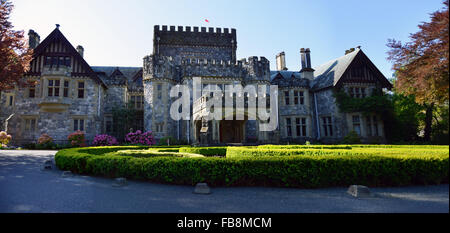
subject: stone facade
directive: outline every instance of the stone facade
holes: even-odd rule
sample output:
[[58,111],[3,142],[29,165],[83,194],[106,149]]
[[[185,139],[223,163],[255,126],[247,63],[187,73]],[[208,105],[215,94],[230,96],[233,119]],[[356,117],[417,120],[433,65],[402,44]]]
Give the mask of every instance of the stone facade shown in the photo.
[[[30,37],[36,47],[31,71],[24,77],[36,81],[34,88],[19,88],[2,92],[0,98],[0,121],[2,130],[8,117],[8,130],[17,144],[34,141],[43,133],[48,133],[57,141],[65,142],[68,135],[77,129],[83,130],[90,142],[96,134],[110,132],[117,122],[113,122],[112,111],[115,106],[123,106],[130,101],[138,108],[142,110],[139,114],[136,129],[151,130],[157,139],[169,136],[190,143],[200,143],[201,135],[206,135],[208,144],[239,143],[274,143],[291,142],[303,143],[307,141],[338,142],[352,130],[356,130],[365,141],[385,138],[381,117],[373,115],[368,116],[360,113],[343,113],[338,109],[333,92],[342,90],[358,97],[368,96],[374,89],[391,88],[390,84],[359,48],[352,52],[315,68],[311,67],[310,49],[301,49],[302,66],[300,71],[286,71],[284,56],[276,61],[283,62],[277,66],[279,70],[271,71],[269,61],[264,57],[255,56],[240,60],[236,59],[237,42],[235,29],[154,26],[153,53],[143,58],[143,67],[103,67],[89,66],[82,57],[84,49],[74,49],[57,27],[41,44],[37,39],[38,35],[33,31]],[[213,120],[205,123],[204,102],[194,98],[194,94],[201,98],[201,93],[193,93],[194,85],[193,80],[198,77],[202,79],[202,85],[246,85],[250,84],[278,86],[278,125],[276,131],[264,132],[259,130],[260,118],[250,119],[248,113],[244,120],[223,121]],[[189,86],[191,116],[189,120],[173,120],[170,116],[170,107],[176,99],[169,96],[170,88],[180,84]]]

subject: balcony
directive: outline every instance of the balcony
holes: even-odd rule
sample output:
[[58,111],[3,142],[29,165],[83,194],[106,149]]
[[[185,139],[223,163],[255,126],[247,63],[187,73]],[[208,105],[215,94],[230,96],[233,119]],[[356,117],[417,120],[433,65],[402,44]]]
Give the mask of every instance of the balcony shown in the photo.
[[46,97],[42,99],[42,101],[37,105],[39,106],[41,111],[44,112],[63,112],[67,111],[72,101],[70,98],[56,97]]

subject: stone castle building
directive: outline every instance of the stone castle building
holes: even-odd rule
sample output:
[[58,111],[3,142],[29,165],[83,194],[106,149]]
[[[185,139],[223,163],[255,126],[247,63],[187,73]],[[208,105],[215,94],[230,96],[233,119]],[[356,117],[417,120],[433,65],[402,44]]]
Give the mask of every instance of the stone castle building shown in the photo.
[[[83,58],[84,50],[82,46],[73,47],[57,26],[41,43],[38,33],[29,30],[29,44],[34,51],[31,69],[23,78],[34,81],[35,85],[1,92],[0,107],[0,130],[6,127],[17,145],[34,141],[42,134],[47,133],[57,141],[65,141],[70,133],[80,130],[86,133],[87,140],[91,142],[96,134],[117,134],[116,126],[121,123],[114,120],[114,109],[130,103],[136,110],[136,119],[130,127],[134,130],[151,130],[157,139],[169,136],[191,144],[200,142],[203,134],[209,144],[238,143],[271,143],[315,141],[328,142],[338,142],[352,130],[356,131],[364,141],[385,139],[384,128],[381,116],[364,114],[360,112],[344,113],[338,108],[333,92],[341,90],[356,98],[363,98],[372,94],[374,90],[393,87],[390,83],[363,52],[360,48],[349,51],[343,56],[313,68],[309,49],[300,49],[301,69],[297,71],[287,71],[284,52],[277,54],[276,70],[270,70],[269,61],[264,57],[252,57],[240,60],[236,59],[237,39],[235,29],[154,26],[153,53],[143,58],[143,67],[110,67],[90,66]],[[265,132],[259,130],[259,118],[251,120],[247,113],[244,120],[217,120],[205,121],[205,99],[208,93],[197,99],[192,98],[193,82],[194,77],[202,77],[202,86],[213,85],[222,89],[224,85],[249,84],[278,85],[278,125],[275,131]],[[191,91],[190,106],[192,119],[174,121],[169,115],[171,104],[177,99],[169,96],[169,89],[178,84],[188,85]]]

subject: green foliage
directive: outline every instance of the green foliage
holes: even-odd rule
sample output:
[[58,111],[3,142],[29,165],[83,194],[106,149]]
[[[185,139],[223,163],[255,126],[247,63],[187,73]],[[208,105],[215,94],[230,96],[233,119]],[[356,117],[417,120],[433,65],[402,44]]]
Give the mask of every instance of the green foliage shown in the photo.
[[[357,146],[355,150],[361,150],[346,156],[338,156],[331,154],[317,154],[313,156],[298,155],[284,156],[246,156],[231,158],[203,157],[192,158],[173,156],[152,156],[148,157],[122,156],[112,152],[116,152],[120,150],[139,149],[147,151],[145,147],[119,147],[75,148],[59,151],[55,156],[55,162],[59,169],[85,174],[97,175],[111,177],[123,177],[175,184],[194,185],[199,182],[206,182],[213,186],[236,186],[240,185],[253,186],[272,186],[310,188],[337,186],[344,186],[356,183],[369,186],[389,186],[419,184],[431,184],[448,183],[449,158],[448,153],[448,146],[436,147],[413,147],[417,153],[400,155],[401,153],[411,151],[411,147],[393,147],[380,148],[373,146]],[[242,149],[241,152],[252,151],[271,150],[255,147],[229,147],[227,151]],[[383,151],[394,151],[387,154],[377,153],[377,149]],[[309,149],[310,153],[322,151],[315,149]],[[374,154],[361,153],[370,149]],[[354,149],[342,149],[333,151],[350,151]],[[282,149],[284,150],[301,151],[300,149]],[[434,150],[438,152],[426,154]]]
[[341,143],[346,144],[361,144],[361,140],[359,136],[356,132],[352,130],[352,131],[349,132],[343,139]]
[[227,152],[227,147],[184,147],[180,148],[179,152],[191,153],[200,154],[206,156],[214,156],[225,157]]
[[[159,140],[157,144],[158,146],[171,145],[178,145],[178,140],[173,137],[169,136],[165,137],[164,137],[160,139]],[[168,141],[169,139],[169,143],[168,145]]]
[[[112,108],[113,122],[114,122],[113,127],[114,136],[119,140],[123,140],[124,136],[128,133],[131,132],[130,130],[133,126],[137,118],[136,116],[142,111],[134,109],[133,104],[130,102],[124,106],[116,105]],[[131,131],[135,131],[138,129],[134,129]]]
[[421,105],[416,103],[414,95],[407,96],[400,94],[393,94],[392,99],[394,108],[394,112],[388,112],[384,120],[386,136],[389,142],[411,142],[419,140],[418,135],[420,122],[424,120],[425,116],[423,112],[425,108]]
[[381,91],[375,91],[371,95],[364,98],[353,98],[343,91],[334,91],[334,97],[336,98],[336,102],[339,108],[343,112],[363,112],[363,114],[368,114],[375,113],[383,116],[387,112],[393,112],[393,105],[391,100],[388,95],[384,95]]
[[447,145],[449,141],[449,107],[448,105],[444,105],[436,108],[434,112],[434,120],[432,130],[432,142],[438,144]]

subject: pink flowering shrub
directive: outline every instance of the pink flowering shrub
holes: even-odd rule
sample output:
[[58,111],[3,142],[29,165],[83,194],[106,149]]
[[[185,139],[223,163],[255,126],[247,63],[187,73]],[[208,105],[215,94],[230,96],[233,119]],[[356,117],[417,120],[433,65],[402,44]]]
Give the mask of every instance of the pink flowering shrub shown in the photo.
[[11,141],[12,137],[12,136],[3,131],[1,131],[0,134],[0,147],[6,147],[7,144]]
[[41,135],[38,140],[38,144],[42,145],[52,143],[53,140],[52,137],[45,133]]
[[117,139],[114,137],[106,134],[102,134],[100,135],[96,135],[93,141],[93,145],[98,146],[109,146],[116,145],[117,143]]
[[68,139],[70,142],[72,146],[77,146],[82,147],[86,146],[85,139],[85,134],[79,130],[75,132],[70,134],[68,137]]
[[153,136],[151,131],[146,132],[144,133],[139,130],[135,131],[137,132],[132,133],[128,133],[125,137],[125,141],[131,144],[136,145],[151,145],[155,144],[155,140]]

